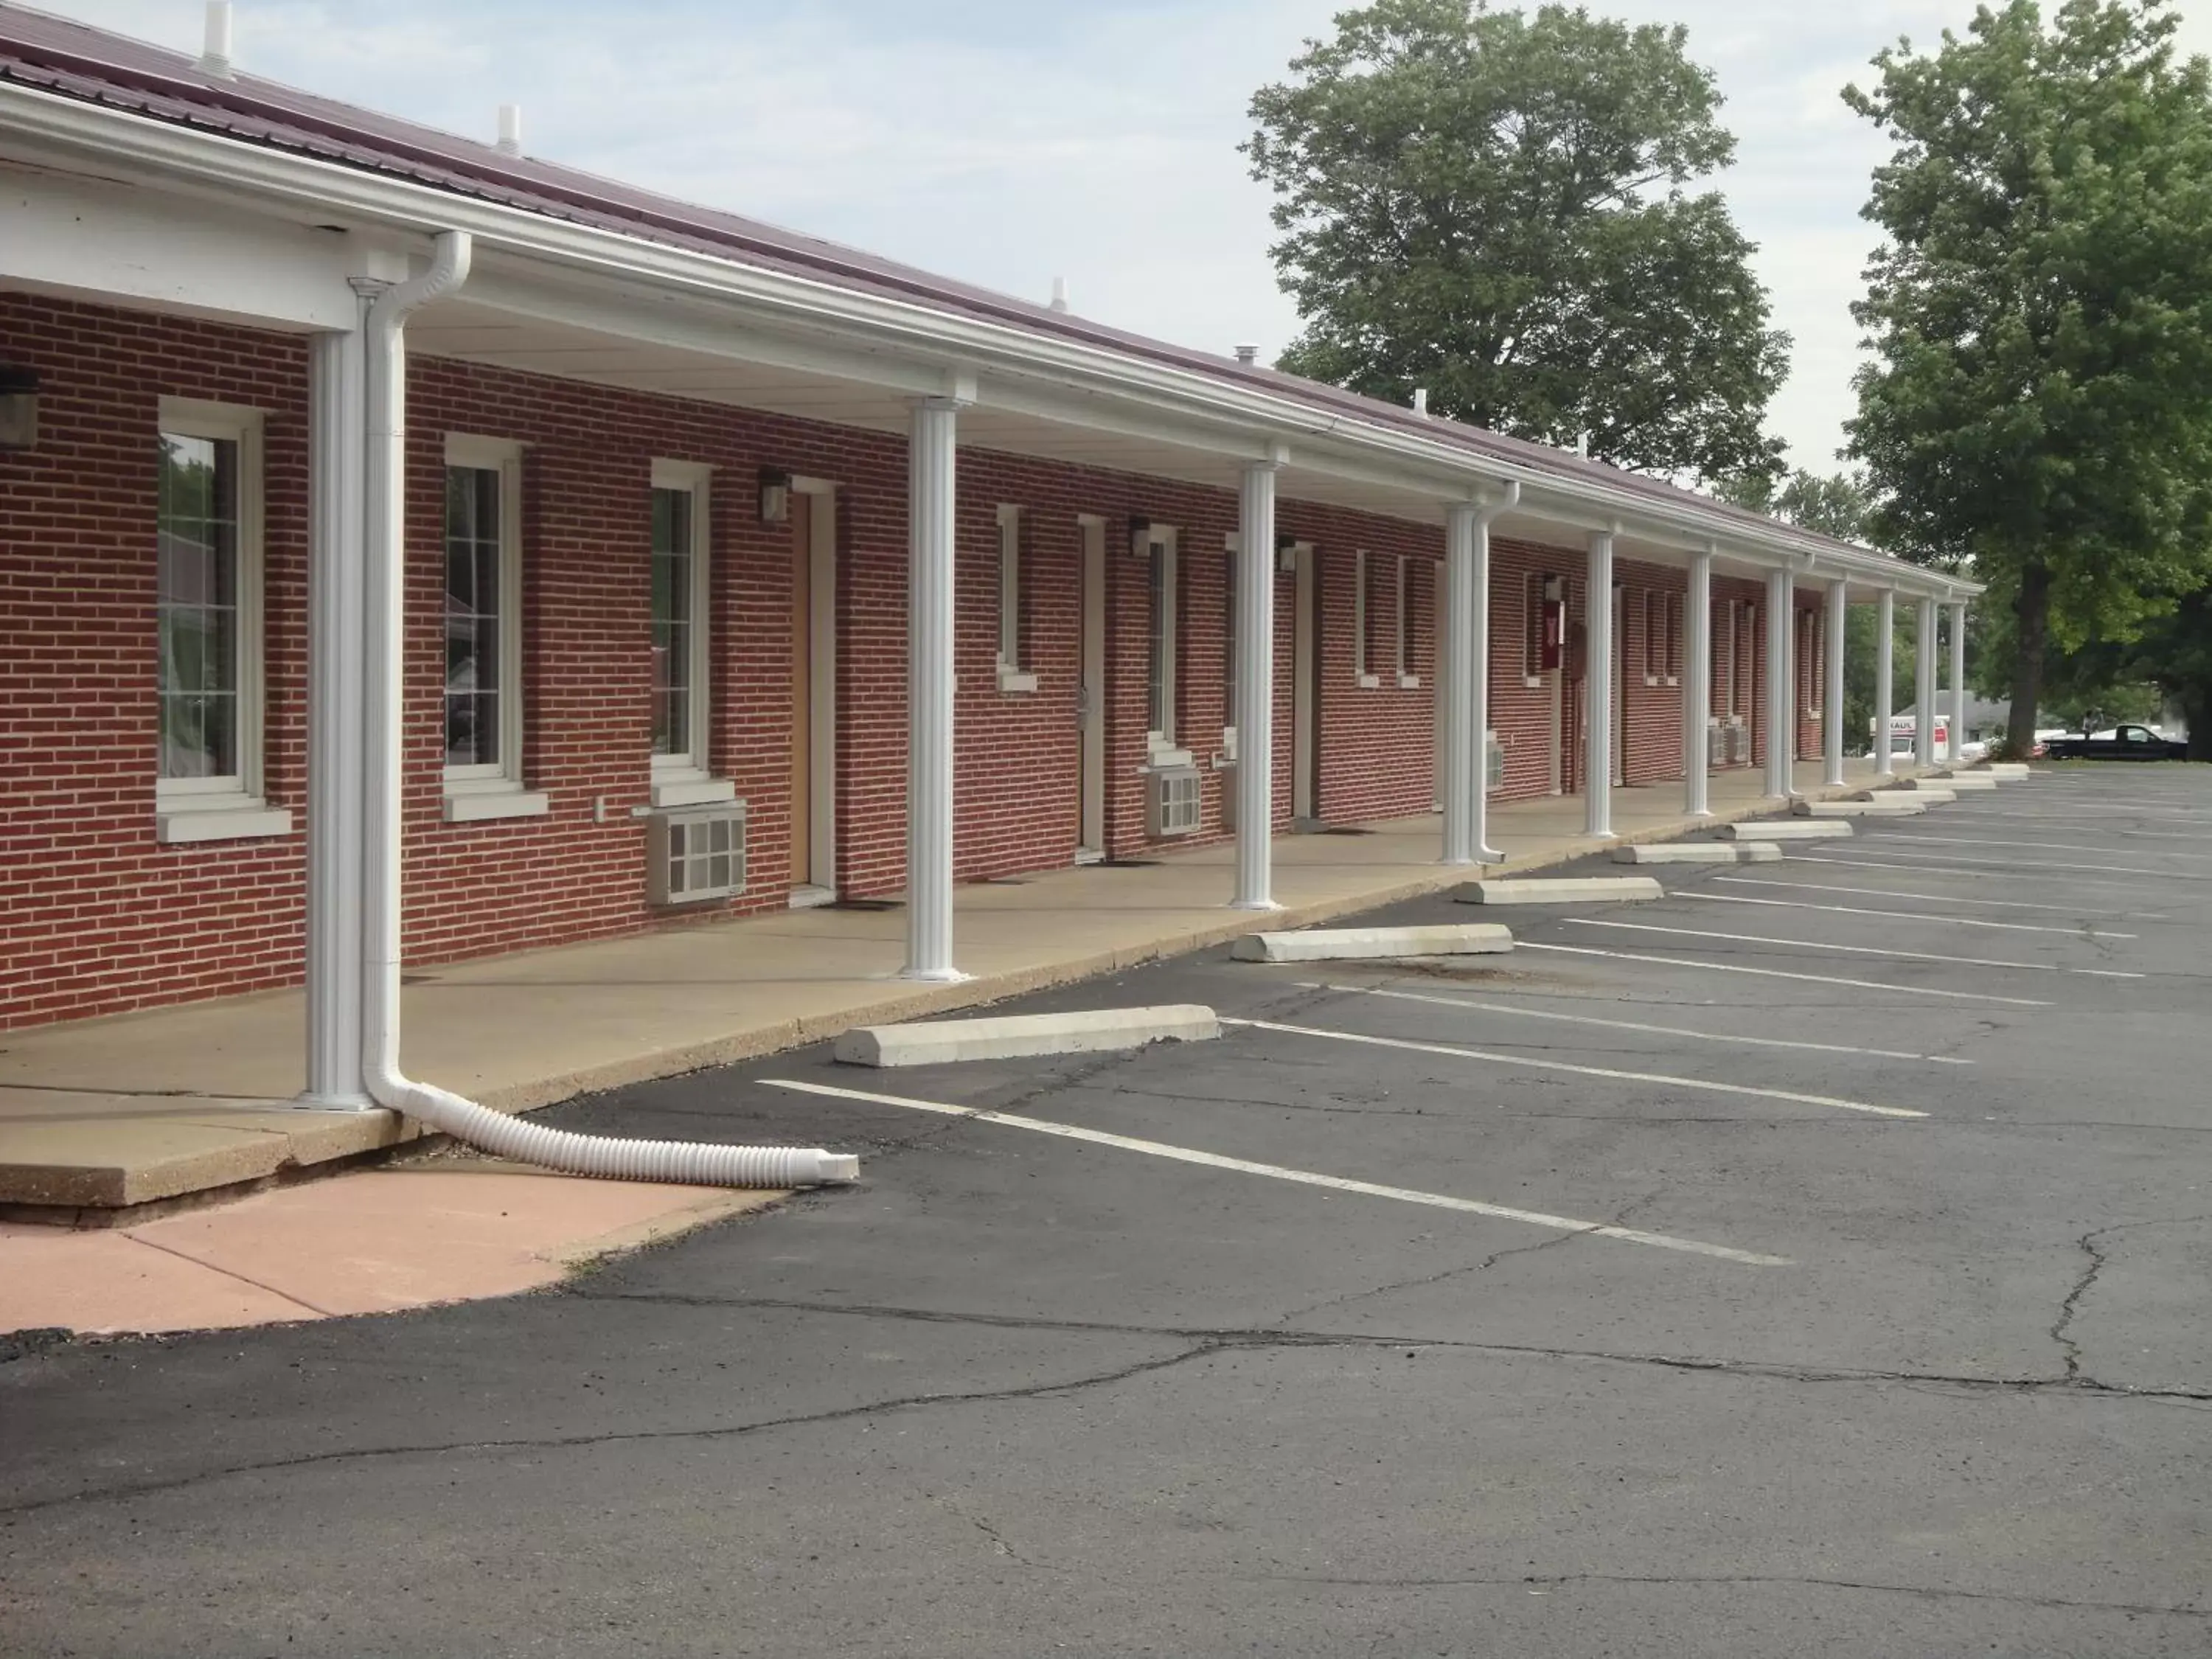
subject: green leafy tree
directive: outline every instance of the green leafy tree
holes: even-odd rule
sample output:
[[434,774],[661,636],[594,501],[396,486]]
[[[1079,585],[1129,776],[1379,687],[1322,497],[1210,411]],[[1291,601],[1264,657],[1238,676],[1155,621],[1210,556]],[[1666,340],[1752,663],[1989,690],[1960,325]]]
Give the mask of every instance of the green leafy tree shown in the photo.
[[1894,143],[1864,211],[1887,237],[1869,266],[1869,295],[1854,309],[1876,357],[1860,374],[1849,452],[1866,463],[1883,501],[1876,526],[1887,546],[1924,562],[1971,572],[2013,616],[2010,743],[2024,745],[2034,728],[2046,651],[2127,638],[2198,582],[2212,456],[2212,97],[2202,59],[2179,60],[2171,44],[2177,21],[2159,0],[2067,0],[2046,20],[2033,0],[2010,0],[1923,56],[1905,41],[1875,58],[1879,82],[1843,95]]
[[1274,263],[1306,325],[1279,367],[1401,404],[1425,386],[1437,413],[1561,447],[1589,434],[1592,454],[1627,469],[1705,478],[1779,471],[1779,445],[1762,433],[1763,412],[1787,372],[1789,337],[1771,329],[1768,295],[1750,271],[1748,244],[1717,193],[1692,191],[1734,155],[1711,73],[1686,57],[1684,29],[1626,26],[1553,3],[1526,15],[1463,0],[1384,0],[1339,15],[1333,40],[1309,41],[1285,82],[1263,87],[1252,100],[1251,172],[1276,191]]

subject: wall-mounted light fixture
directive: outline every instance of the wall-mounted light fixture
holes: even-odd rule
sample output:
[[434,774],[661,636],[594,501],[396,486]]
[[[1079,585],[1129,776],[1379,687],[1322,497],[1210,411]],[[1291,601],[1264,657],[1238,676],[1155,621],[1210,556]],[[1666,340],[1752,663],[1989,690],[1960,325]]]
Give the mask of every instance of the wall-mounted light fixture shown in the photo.
[[35,371],[0,365],[0,450],[30,450],[37,446],[40,378]]
[[1293,574],[1297,568],[1298,538],[1292,533],[1279,532],[1275,538],[1277,572],[1284,574]]
[[759,516],[763,524],[777,525],[789,521],[791,478],[788,473],[776,469],[763,468],[759,475]]
[[1140,556],[1149,553],[1152,544],[1152,524],[1149,519],[1141,515],[1132,515],[1128,521],[1129,544],[1133,553]]

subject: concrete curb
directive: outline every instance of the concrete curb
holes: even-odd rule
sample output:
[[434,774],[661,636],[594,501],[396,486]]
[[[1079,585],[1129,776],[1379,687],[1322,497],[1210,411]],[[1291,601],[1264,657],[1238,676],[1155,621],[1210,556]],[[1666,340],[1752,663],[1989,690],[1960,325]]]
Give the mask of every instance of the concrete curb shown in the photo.
[[1239,961],[1279,963],[1333,960],[1361,960],[1508,952],[1514,945],[1509,929],[1492,923],[1255,933],[1239,938],[1232,947],[1231,957]]
[[885,1068],[1011,1058],[1132,1049],[1164,1041],[1205,1041],[1219,1037],[1220,1025],[1213,1009],[1196,1005],[1173,1005],[1029,1016],[1002,1016],[928,1023],[859,1027],[842,1034],[833,1044],[833,1057],[842,1063]]
[[[1490,905],[1648,902],[1665,896],[1657,880],[1643,877],[1591,877],[1588,878],[1480,880],[1463,888],[1455,896],[1458,902]],[[1624,848],[1614,853],[1632,852],[1639,849]]]
[[1929,804],[1927,800],[1916,799],[1908,800],[1872,799],[1866,801],[1802,802],[1794,810],[1800,817],[1821,820],[1863,817],[1905,817],[1925,814]]

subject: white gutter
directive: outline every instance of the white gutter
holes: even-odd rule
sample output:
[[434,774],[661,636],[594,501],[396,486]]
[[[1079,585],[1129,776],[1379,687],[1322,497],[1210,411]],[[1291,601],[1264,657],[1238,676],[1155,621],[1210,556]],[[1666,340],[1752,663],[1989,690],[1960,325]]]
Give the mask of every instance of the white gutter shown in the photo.
[[366,1087],[377,1103],[503,1158],[586,1175],[739,1187],[784,1188],[856,1180],[857,1158],[818,1150],[716,1146],[592,1137],[526,1122],[406,1076],[399,1069],[404,659],[405,320],[420,306],[459,289],[467,278],[473,248],[467,232],[438,233],[429,270],[381,293],[370,307],[366,321],[367,441],[364,518],[365,667],[362,816],[364,820],[362,1041]]
[[1756,526],[1686,504],[1675,507],[1606,488],[1602,481],[1554,473],[1433,438],[1314,409],[1293,398],[1068,339],[605,230],[21,88],[0,84],[0,130],[15,129],[184,175],[229,197],[248,188],[298,208],[343,210],[428,234],[442,226],[467,232],[488,246],[615,277],[637,279],[766,311],[777,321],[874,338],[892,348],[949,357],[957,365],[1057,377],[1077,388],[1166,403],[1238,425],[1247,434],[1340,441],[1348,447],[1440,471],[1436,492],[1461,499],[1478,479],[1521,483],[1534,511],[1540,496],[1622,525],[1626,534],[1653,527],[1695,550],[1711,542],[1724,555],[1756,565],[1814,552],[1878,583],[1915,593],[1954,592],[1957,586],[1870,551],[1844,551],[1779,524]]

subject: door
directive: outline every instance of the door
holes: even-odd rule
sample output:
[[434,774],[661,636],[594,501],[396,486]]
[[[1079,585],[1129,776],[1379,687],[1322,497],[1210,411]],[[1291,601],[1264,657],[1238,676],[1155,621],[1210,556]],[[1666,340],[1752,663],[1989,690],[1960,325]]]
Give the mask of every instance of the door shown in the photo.
[[793,480],[789,498],[792,609],[791,836],[790,882],[795,904],[824,903],[835,898],[835,743],[836,688],[836,502],[831,486],[811,480]]
[[1297,544],[1292,551],[1295,562],[1293,748],[1294,751],[1294,821],[1304,824],[1319,821],[1319,783],[1320,657],[1318,630],[1318,554],[1310,544]]
[[1080,750],[1079,765],[1077,863],[1097,862],[1103,859],[1106,847],[1103,799],[1106,743],[1105,699],[1105,530],[1102,520],[1086,519],[1080,520],[1080,651],[1077,709]]
[[813,574],[811,495],[794,492],[789,496],[792,611],[793,714],[790,735],[791,787],[791,884],[796,890],[814,886],[812,805],[814,745],[812,709],[814,675]]

